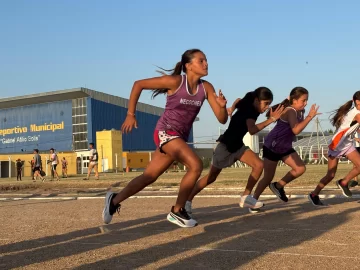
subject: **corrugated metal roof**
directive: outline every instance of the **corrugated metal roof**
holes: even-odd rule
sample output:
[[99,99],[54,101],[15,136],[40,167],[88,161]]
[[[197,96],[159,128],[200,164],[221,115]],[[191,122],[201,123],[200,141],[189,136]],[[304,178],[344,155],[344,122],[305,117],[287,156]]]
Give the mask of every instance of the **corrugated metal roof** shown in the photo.
[[89,96],[85,92],[81,91],[81,88],[76,88],[72,89],[69,89],[57,91],[47,92],[21,96],[5,98],[0,99],[0,108],[4,109],[7,108],[12,108],[30,105],[60,101],[69,100],[77,98],[85,97]]
[[[4,109],[44,103],[54,102],[58,101],[69,100],[86,97],[90,96],[91,98],[126,108],[128,107],[128,99],[85,88],[77,88],[54,91],[35,94],[0,99],[0,108]],[[139,102],[137,105],[137,111],[148,113],[154,115],[160,115],[164,112],[164,108],[154,106]],[[197,117],[195,121],[200,120]]]
[[[128,108],[128,102],[129,100],[124,98],[104,93],[92,90],[85,88],[81,88],[81,91],[88,94],[93,99],[101,101],[119,106],[126,108]],[[144,103],[138,102],[136,110],[142,112],[148,113],[154,115],[160,115],[164,112],[163,108],[150,105]]]

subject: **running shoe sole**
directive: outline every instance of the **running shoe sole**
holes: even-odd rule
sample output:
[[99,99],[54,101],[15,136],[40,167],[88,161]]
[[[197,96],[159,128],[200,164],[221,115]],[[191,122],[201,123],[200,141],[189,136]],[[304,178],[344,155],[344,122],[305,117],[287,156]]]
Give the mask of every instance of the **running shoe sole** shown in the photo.
[[112,196],[114,193],[109,191],[106,193],[105,202],[105,206],[103,210],[102,217],[105,224],[109,224],[110,223],[112,219],[112,215],[110,215],[109,210],[112,197]]
[[251,205],[244,202],[244,204],[241,204],[241,201],[239,204],[240,208],[259,209],[265,206],[264,202],[263,204],[262,202],[262,206],[261,206],[254,208],[254,205]]
[[307,198],[308,196],[308,199],[313,206],[319,206],[317,205],[313,202],[313,201],[311,197],[311,194],[308,194]]
[[282,202],[287,203],[281,199],[281,196],[279,192],[276,187],[273,186],[275,185],[270,184],[269,187],[270,189],[278,199],[279,200]]
[[170,212],[167,216],[167,220],[172,223],[184,228],[189,228],[194,227],[198,225],[198,223],[196,222],[193,224],[186,224],[186,222],[182,219],[176,216],[174,213]]
[[309,201],[310,201],[313,206],[318,207],[328,207],[330,206],[325,204],[324,206],[324,204],[322,205],[318,205],[314,204],[313,200],[311,198],[311,194],[307,194],[309,195],[307,196]]
[[262,212],[260,208],[248,208],[249,213],[254,214]]
[[340,181],[336,181],[336,183],[337,187],[341,190],[343,195],[348,198],[351,198],[352,196],[347,195],[344,190],[340,183]]

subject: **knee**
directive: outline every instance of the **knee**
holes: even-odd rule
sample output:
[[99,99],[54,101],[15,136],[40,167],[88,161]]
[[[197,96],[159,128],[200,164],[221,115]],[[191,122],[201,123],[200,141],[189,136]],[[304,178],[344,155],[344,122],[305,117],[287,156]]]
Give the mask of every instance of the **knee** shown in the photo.
[[196,174],[197,178],[200,177],[201,174],[203,169],[203,165],[201,160],[199,159],[198,158],[195,162],[191,162],[189,166],[188,167],[188,171],[193,173]]
[[359,173],[360,171],[360,163],[358,167],[357,165],[353,167],[356,169]]
[[156,181],[158,177],[159,176],[155,174],[150,172],[144,172],[143,177],[144,182],[148,185],[149,185]]
[[260,161],[256,162],[252,168],[253,172],[255,172],[261,174],[263,170],[264,166],[263,161],[259,160]]
[[306,167],[305,166],[301,166],[299,167],[295,170],[296,177],[297,176],[298,177],[305,173],[306,169]]

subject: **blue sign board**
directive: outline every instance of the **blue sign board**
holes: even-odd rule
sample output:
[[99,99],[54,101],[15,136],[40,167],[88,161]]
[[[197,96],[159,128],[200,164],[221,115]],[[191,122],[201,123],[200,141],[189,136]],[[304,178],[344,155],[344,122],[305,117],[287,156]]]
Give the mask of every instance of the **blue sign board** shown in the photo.
[[53,147],[57,151],[68,151],[72,149],[72,103],[70,99],[69,101],[64,101],[33,105],[21,107],[4,109],[0,109],[0,153],[11,153],[32,152],[36,148],[42,151],[46,151]]

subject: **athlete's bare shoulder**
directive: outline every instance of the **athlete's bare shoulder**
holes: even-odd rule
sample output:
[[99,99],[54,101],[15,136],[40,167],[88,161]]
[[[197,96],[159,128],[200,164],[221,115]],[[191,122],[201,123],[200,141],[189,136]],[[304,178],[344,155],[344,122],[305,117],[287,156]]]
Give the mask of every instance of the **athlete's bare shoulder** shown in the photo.
[[205,90],[207,93],[208,94],[212,92],[215,92],[215,90],[212,84],[209,82],[205,80],[202,80],[202,82],[204,86]]

